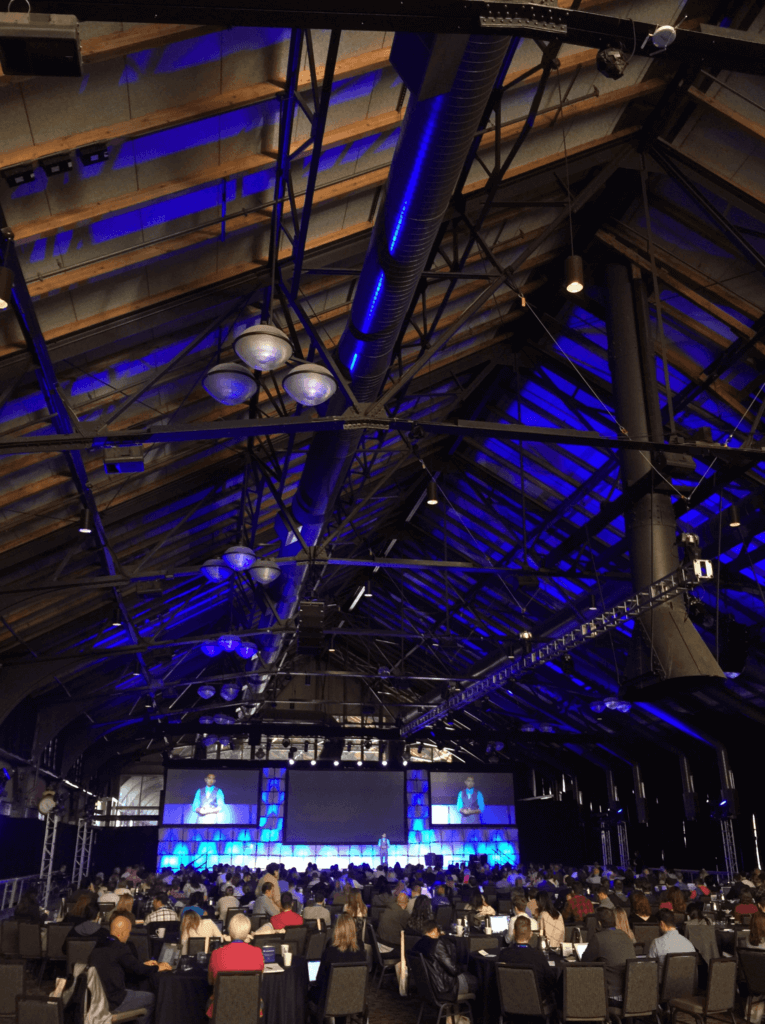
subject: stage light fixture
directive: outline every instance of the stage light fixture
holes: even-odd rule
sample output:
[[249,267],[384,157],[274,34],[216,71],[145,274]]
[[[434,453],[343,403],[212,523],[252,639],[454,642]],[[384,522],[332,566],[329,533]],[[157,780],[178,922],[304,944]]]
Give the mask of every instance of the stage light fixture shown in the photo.
[[246,660],[254,660],[257,655],[257,649],[254,643],[244,640],[240,640],[240,645],[236,652],[240,657]]
[[238,650],[240,643],[238,636],[231,634],[225,634],[218,637],[218,642],[221,646],[223,650],[231,652]]
[[564,272],[567,292],[572,293],[580,293],[584,288],[584,269],[582,257],[573,253],[565,259]]
[[258,386],[250,371],[239,363],[224,362],[212,367],[207,373],[203,381],[203,387],[212,398],[222,404],[230,406],[246,403],[256,393]]
[[606,708],[606,703],[602,699],[598,699],[590,702],[590,710],[598,714],[602,713]]
[[206,656],[211,658],[220,654],[223,649],[217,641],[212,640],[201,642],[200,647],[201,652]]
[[220,558],[212,558],[205,561],[201,567],[201,572],[206,578],[212,582],[222,582],[228,579],[232,576],[233,570]]
[[596,57],[596,68],[603,76],[613,80],[617,80],[624,76],[628,61],[627,55],[617,46],[607,46],[598,51]]
[[281,574],[281,570],[279,566],[276,562],[268,560],[256,560],[250,570],[251,576],[260,584],[266,586],[278,578]]
[[520,631],[519,636],[521,640],[528,641],[534,637],[532,633],[529,629],[525,628]]
[[524,723],[521,727],[521,733],[532,733],[536,731],[536,726],[531,723]]
[[121,627],[123,624],[122,620],[122,616],[118,605],[114,605],[111,614],[111,625],[115,627]]
[[434,506],[439,503],[438,490],[436,481],[433,479],[429,479],[427,486],[427,494],[426,503],[429,505]]
[[214,686],[208,684],[204,684],[197,688],[197,692],[200,697],[204,699],[210,699],[215,696],[216,690]]
[[282,740],[282,745],[284,749],[286,749],[290,747],[290,743],[289,739],[286,738]]
[[73,161],[70,153],[66,152],[42,158],[40,164],[48,178],[71,171],[73,167]]
[[282,385],[287,394],[300,405],[311,407],[319,405],[331,398],[337,388],[337,383],[331,371],[321,364],[303,363],[288,371],[282,379]]
[[80,521],[79,532],[83,534],[92,534],[92,519],[90,510],[86,508],[82,512]]
[[257,560],[255,553],[251,548],[241,545],[235,545],[227,548],[223,555],[223,560],[230,568],[236,572],[241,572],[251,568]]
[[605,706],[610,710],[626,713],[630,711],[632,707],[631,702],[618,698],[610,698],[605,700]]
[[0,267],[0,310],[4,310],[8,308],[11,301],[14,278],[13,272],[7,267]]
[[285,333],[273,325],[262,324],[245,328],[237,334],[234,344],[234,350],[239,358],[252,369],[264,372],[274,371],[284,366],[293,355],[291,342]]
[[0,64],[5,76],[82,77],[82,60],[78,18],[73,15],[31,13],[29,8],[26,12],[9,12],[0,14]]
[[1,170],[2,175],[9,187],[14,188],[20,185],[31,183],[35,181],[35,172],[33,164],[29,163]]
[[240,691],[240,687],[237,683],[231,682],[227,682],[221,688],[221,696],[223,700],[230,702],[234,700],[239,696]]
[[737,505],[732,504],[729,509],[729,525],[733,528],[740,527],[741,523],[739,510]]
[[294,765],[295,761],[295,757],[297,752],[296,748],[290,746],[289,752],[289,756],[288,758],[289,764]]
[[207,726],[214,724],[212,716],[202,716],[199,720],[199,724]]
[[76,152],[83,166],[90,166],[106,162],[109,158],[109,149],[106,142],[101,142],[78,148]]
[[335,642],[334,637],[333,637],[330,642],[330,646],[328,648],[328,653],[335,653],[336,651]]
[[597,611],[598,607],[595,597],[594,593],[590,591],[590,595],[588,609],[591,611]]
[[367,582],[364,587],[363,596],[369,598],[371,598],[373,595],[371,584],[370,582]]
[[309,742],[307,741],[308,740],[304,741],[304,753],[308,753],[309,746]]
[[[213,716],[214,723],[220,725],[225,725],[236,724],[236,719],[229,715],[220,713]],[[223,741],[221,738],[221,742]]]

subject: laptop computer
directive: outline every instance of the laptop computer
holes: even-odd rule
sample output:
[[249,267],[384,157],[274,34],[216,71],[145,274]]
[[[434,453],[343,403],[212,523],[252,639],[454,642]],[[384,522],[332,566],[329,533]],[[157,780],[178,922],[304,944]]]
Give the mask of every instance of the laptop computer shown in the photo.
[[509,920],[509,915],[495,915],[489,918],[492,934],[502,933],[507,931]]
[[320,965],[320,961],[308,961],[308,970],[309,982],[313,983],[317,981],[318,974]]
[[180,950],[178,946],[170,943],[163,943],[158,960],[159,963],[168,963],[173,969],[177,967],[180,959]]

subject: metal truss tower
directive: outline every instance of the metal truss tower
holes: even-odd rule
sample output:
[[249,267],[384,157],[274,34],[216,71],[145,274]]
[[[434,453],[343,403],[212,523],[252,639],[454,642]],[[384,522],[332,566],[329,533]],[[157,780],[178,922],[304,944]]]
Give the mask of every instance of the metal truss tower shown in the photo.
[[728,818],[724,818],[720,821],[723,844],[725,861],[725,867],[729,880],[732,880],[734,876],[738,871],[738,863],[732,819]]
[[79,887],[82,877],[89,874],[93,837],[93,824],[91,818],[83,817],[78,820],[72,877],[73,884]]
[[40,871],[40,876],[42,892],[41,906],[47,910],[51,893],[51,886],[57,831],[59,821],[58,814],[54,811],[45,816],[45,830]]

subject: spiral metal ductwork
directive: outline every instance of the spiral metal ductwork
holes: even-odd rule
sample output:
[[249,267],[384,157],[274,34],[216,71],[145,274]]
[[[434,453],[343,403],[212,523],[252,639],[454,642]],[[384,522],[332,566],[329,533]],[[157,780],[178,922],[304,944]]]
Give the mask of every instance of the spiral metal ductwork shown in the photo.
[[[347,373],[353,393],[361,404],[378,398],[405,317],[416,290],[509,45],[510,37],[484,35],[467,37],[450,88],[442,94],[418,99],[412,94],[390,170],[386,195],[379,210],[347,324],[335,358]],[[315,544],[327,523],[364,431],[314,434],[292,509],[307,546]],[[281,619],[293,617],[308,567],[285,563],[275,606]],[[283,517],[279,524],[282,556],[294,554],[301,547]],[[341,415],[349,403],[340,389],[326,407],[327,415]],[[273,663],[282,643],[276,636],[262,654],[266,663]]]

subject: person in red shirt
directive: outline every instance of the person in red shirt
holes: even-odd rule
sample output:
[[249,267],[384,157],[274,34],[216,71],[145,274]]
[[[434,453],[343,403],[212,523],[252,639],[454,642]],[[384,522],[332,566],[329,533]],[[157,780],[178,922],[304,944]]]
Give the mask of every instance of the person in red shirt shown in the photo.
[[[238,914],[233,916],[227,928],[232,941],[215,949],[210,956],[208,971],[208,981],[213,986],[218,972],[236,971],[264,971],[264,959],[262,950],[245,942],[251,928],[251,921],[243,914]],[[213,1016],[213,1004],[211,1000],[207,1013],[208,1018]]]
[[568,920],[572,919],[577,922],[582,922],[587,915],[594,913],[594,908],[592,903],[584,894],[581,882],[573,882],[573,894],[569,893],[567,897],[567,902],[563,913],[564,919]]
[[294,902],[292,895],[288,892],[284,892],[281,897],[281,912],[271,918],[271,923],[273,927],[277,931],[289,926],[298,926],[303,924],[303,918],[293,910]]

